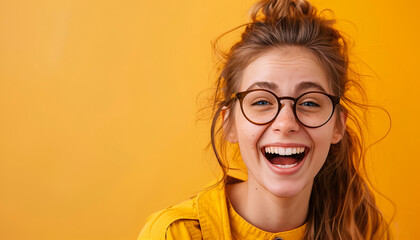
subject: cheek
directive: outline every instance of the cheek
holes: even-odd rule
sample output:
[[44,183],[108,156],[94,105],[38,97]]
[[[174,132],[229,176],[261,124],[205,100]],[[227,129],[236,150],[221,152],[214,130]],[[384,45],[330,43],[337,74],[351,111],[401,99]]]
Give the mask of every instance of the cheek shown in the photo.
[[319,128],[312,129],[314,130],[314,133],[312,135],[317,141],[318,142],[322,142],[327,145],[329,145],[332,143],[334,136],[337,123],[333,115],[333,118],[326,124]]
[[313,129],[310,134],[314,145],[314,149],[316,153],[316,154],[320,159],[320,161],[325,161],[325,160],[327,156],[332,142],[333,136],[333,125],[324,125],[326,126],[317,129]]
[[240,147],[253,148],[255,148],[259,139],[261,134],[258,130],[259,129],[252,128],[247,124],[238,124],[236,128],[237,135],[238,141]]
[[240,111],[235,114],[235,119],[233,127],[234,127],[241,152],[242,153],[246,154],[246,153],[250,154],[251,151],[255,153],[255,151],[257,148],[258,142],[264,132],[265,128],[264,126],[258,126],[253,124],[248,121],[243,117],[241,112]]

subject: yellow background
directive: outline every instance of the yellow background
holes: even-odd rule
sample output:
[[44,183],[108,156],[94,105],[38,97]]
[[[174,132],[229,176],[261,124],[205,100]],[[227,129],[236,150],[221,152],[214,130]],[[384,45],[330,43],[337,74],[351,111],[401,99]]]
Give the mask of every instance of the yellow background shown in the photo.
[[[189,0],[185,1],[91,0],[40,0],[36,1],[0,0],[0,239],[135,239],[146,219],[151,213],[192,196],[213,179],[217,169],[210,152],[204,150],[209,140],[209,122],[196,123],[197,99],[199,93],[210,87],[214,73],[210,41],[222,33],[247,21],[247,11],[253,0]],[[420,210],[418,206],[420,174],[420,159],[418,155],[420,109],[418,105],[420,92],[419,73],[419,2],[413,1],[349,0],[345,1],[317,0],[314,4],[320,8],[332,8],[340,21],[340,25],[356,42],[353,52],[357,58],[363,60],[374,72],[361,64],[360,70],[375,77],[366,78],[368,94],[373,103],[383,106],[392,114],[392,130],[388,137],[369,152],[371,160],[369,168],[378,189],[392,200],[398,207],[393,225],[399,239],[414,239],[418,235]],[[380,136],[386,130],[387,118],[379,111],[373,119],[372,130],[374,136]],[[388,215],[392,215],[392,206],[380,197],[380,205]]]

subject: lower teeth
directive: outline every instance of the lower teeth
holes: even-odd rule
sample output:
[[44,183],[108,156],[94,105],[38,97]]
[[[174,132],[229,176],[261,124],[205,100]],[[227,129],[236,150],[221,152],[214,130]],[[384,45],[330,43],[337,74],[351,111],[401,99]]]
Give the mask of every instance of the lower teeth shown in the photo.
[[290,168],[295,166],[299,163],[295,162],[297,163],[291,164],[282,165],[280,164],[273,164],[277,167],[282,168]]

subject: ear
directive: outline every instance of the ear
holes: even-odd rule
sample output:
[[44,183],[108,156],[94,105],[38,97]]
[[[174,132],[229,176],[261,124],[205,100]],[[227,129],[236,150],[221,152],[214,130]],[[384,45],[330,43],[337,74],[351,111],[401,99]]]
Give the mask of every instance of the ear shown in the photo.
[[227,128],[228,124],[228,121],[230,113],[231,113],[229,108],[225,107],[223,107],[221,112],[223,124],[223,130],[226,134],[226,139],[231,143],[236,143],[238,142],[236,132],[234,128],[232,127]]
[[340,117],[337,119],[341,122],[340,123],[336,123],[334,127],[334,131],[331,144],[336,144],[339,142],[340,142],[344,135],[346,128],[347,115],[342,111],[340,111]]

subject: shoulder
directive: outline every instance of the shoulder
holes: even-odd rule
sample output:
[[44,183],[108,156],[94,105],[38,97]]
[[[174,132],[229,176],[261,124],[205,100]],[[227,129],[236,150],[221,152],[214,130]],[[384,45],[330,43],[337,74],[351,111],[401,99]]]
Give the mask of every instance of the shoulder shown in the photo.
[[224,187],[219,186],[201,192],[195,197],[183,202],[153,214],[148,218],[146,223],[139,235],[138,240],[155,239],[164,239],[168,240],[175,239],[201,239],[206,236],[211,239],[222,239],[226,236],[230,235],[229,224]]
[[174,239],[174,237],[178,237],[184,239],[189,239],[184,237],[191,233],[196,234],[194,230],[199,229],[198,216],[195,205],[196,205],[196,197],[188,200],[181,203],[155,213],[150,216],[147,220],[146,224],[143,228],[137,240],[154,239]]

